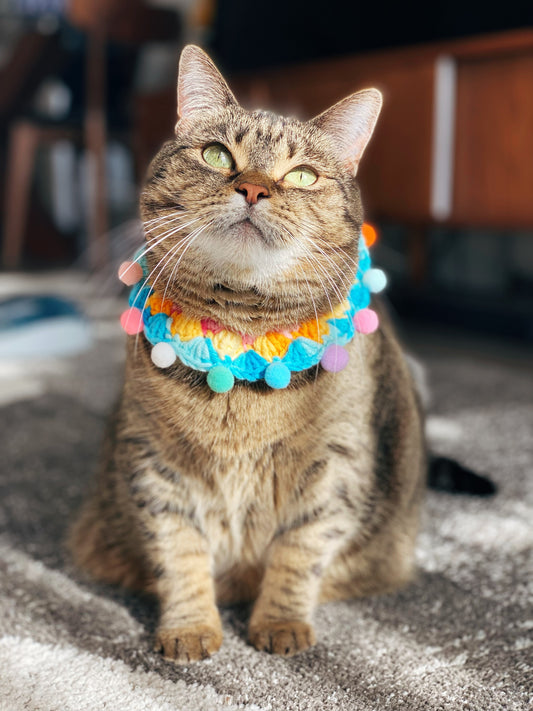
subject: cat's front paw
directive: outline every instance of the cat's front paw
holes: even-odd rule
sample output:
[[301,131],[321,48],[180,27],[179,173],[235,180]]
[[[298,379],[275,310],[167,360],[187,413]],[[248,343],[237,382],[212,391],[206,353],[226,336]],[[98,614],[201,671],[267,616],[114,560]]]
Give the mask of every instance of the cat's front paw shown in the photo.
[[208,626],[198,626],[189,628],[181,628],[159,629],[156,635],[155,650],[162,653],[164,658],[178,664],[187,664],[208,658],[220,648],[223,638],[221,629]]
[[288,620],[275,622],[269,621],[251,624],[249,631],[249,640],[258,650],[286,656],[292,656],[307,649],[316,643],[316,637],[312,626],[304,622],[296,620]]

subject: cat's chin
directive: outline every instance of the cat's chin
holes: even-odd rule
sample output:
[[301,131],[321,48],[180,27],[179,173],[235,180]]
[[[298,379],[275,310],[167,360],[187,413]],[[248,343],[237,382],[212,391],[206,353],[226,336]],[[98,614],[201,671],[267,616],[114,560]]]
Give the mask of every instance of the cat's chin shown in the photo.
[[250,219],[247,218],[231,226],[228,231],[230,237],[248,242],[254,240],[259,240],[267,244],[267,241],[263,233]]
[[247,288],[261,286],[270,280],[278,277],[292,265],[296,256],[292,247],[271,244],[260,229],[249,220],[246,219],[214,233],[205,232],[195,242],[191,252],[204,261],[209,271],[215,274],[218,281],[231,284],[236,288]]

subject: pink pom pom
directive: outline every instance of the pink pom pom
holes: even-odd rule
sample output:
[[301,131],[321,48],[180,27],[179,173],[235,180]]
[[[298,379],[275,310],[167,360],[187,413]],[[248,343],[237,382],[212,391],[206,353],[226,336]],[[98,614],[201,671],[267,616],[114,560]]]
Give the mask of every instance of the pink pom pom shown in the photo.
[[335,373],[341,371],[346,367],[349,359],[349,353],[342,347],[334,344],[327,347],[321,359],[321,364],[325,371]]
[[124,311],[121,316],[120,319],[121,326],[128,335],[134,335],[140,333],[143,329],[144,326],[143,321],[143,316],[141,310],[135,307],[133,307]]
[[118,272],[118,278],[126,285],[131,286],[140,281],[143,276],[142,268],[138,262],[126,261],[120,265]]
[[357,331],[363,334],[370,334],[377,330],[379,323],[379,319],[377,313],[371,309],[366,308],[360,310],[355,314],[353,319],[354,325]]

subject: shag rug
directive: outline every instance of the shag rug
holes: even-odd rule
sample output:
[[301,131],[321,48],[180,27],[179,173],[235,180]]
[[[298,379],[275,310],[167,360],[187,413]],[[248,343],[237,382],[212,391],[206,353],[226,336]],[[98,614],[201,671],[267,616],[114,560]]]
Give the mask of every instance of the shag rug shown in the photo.
[[[522,364],[493,358],[487,349],[474,353],[458,348],[421,350],[433,394],[428,425],[433,448],[487,474],[500,486],[497,495],[489,500],[429,492],[418,547],[419,575],[414,583],[395,595],[322,605],[316,614],[317,647],[289,660],[254,651],[246,642],[247,609],[236,608],[223,611],[224,644],[212,660],[177,668],[151,650],[157,611],[152,601],[88,581],[72,567],[64,548],[65,531],[93,474],[106,417],[120,386],[124,341],[116,323],[117,301],[93,296],[88,303],[93,318],[94,344],[90,351],[66,359],[0,362],[0,704],[1,711],[208,711],[230,709],[302,711],[339,709],[356,711],[532,709],[532,588],[533,496],[530,483],[533,466],[533,372]],[[51,279],[31,286],[45,290],[63,283]]]

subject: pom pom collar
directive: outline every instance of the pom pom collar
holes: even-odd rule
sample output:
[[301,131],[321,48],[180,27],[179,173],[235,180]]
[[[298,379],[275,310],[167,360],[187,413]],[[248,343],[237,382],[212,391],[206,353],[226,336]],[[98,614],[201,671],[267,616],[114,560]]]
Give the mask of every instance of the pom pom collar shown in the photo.
[[224,393],[232,389],[236,379],[251,382],[262,380],[272,389],[284,389],[289,385],[292,372],[299,372],[320,364],[325,370],[335,373],[345,368],[350,358],[345,347],[357,334],[369,334],[378,329],[379,321],[376,312],[369,308],[370,294],[382,290],[387,282],[382,270],[372,268],[367,242],[375,242],[375,230],[364,224],[360,239],[359,266],[355,281],[346,300],[327,314],[282,332],[270,332],[255,338],[230,331],[207,317],[199,322],[184,315],[179,306],[157,294],[148,283],[148,272],[142,249],[132,262],[124,262],[119,269],[119,278],[132,287],[129,299],[129,308],[122,314],[121,325],[130,336],[142,332],[152,345],[152,361],[157,368],[168,368],[178,359],[190,368],[207,373],[207,384],[216,393]]

